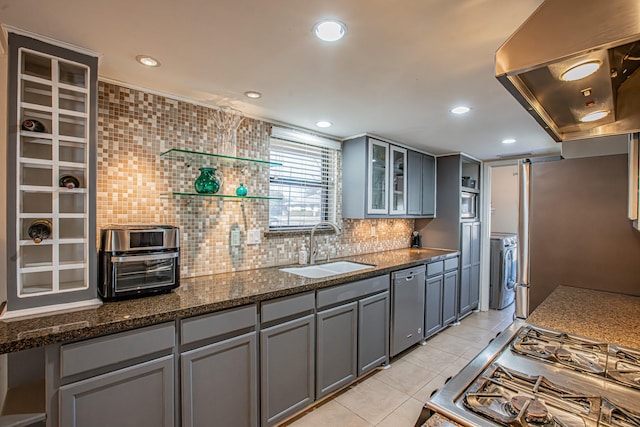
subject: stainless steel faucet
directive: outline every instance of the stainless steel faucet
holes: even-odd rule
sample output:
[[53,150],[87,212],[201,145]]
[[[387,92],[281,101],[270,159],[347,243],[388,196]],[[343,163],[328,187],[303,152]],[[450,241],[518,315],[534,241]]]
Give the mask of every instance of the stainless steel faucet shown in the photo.
[[330,221],[321,221],[312,228],[310,237],[309,264],[315,264],[316,257],[317,253],[317,249],[315,241],[315,233],[318,228],[322,226],[329,226],[333,228],[336,235],[339,235],[341,232],[340,228],[334,223]]

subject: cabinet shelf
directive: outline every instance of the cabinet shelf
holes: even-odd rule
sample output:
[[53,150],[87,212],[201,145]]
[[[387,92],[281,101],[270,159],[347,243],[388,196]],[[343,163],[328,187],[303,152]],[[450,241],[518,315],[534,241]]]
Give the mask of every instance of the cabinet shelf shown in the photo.
[[279,197],[257,196],[245,196],[227,195],[221,194],[197,193],[175,192],[170,193],[174,196],[189,197],[208,197],[215,198],[232,200],[236,201],[249,200],[283,200]]
[[[173,148],[160,154],[160,156],[169,159],[181,159],[190,158],[196,156],[201,156],[205,158],[212,158],[229,163],[247,163],[262,164],[276,166],[282,166],[282,163],[278,162],[273,162],[264,160],[229,156],[211,153],[200,152]],[[236,197],[235,195],[230,197]]]

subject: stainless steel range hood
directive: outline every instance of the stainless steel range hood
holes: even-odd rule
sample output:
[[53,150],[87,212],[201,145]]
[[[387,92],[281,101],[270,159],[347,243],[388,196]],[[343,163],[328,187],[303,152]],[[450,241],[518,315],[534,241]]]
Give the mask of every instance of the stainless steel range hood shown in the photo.
[[[550,135],[556,142],[635,132],[640,130],[640,0],[546,0],[496,52],[496,77]],[[565,81],[561,77],[568,69],[587,62],[600,65],[595,73],[577,80]],[[597,120],[588,122],[580,120],[585,116],[596,111],[607,112],[606,116]]]

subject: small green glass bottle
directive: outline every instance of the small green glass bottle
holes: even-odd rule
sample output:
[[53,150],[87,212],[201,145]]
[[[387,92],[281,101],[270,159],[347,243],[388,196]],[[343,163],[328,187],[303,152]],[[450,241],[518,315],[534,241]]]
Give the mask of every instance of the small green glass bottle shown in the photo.
[[236,191],[236,195],[241,197],[245,197],[246,196],[248,192],[246,187],[241,183],[239,187],[237,187]]

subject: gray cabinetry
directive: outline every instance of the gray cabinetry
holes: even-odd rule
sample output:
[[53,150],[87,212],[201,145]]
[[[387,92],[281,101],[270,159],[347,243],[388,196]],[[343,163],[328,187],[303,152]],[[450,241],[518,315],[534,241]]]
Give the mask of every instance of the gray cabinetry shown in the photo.
[[[363,374],[383,364],[388,363],[389,357],[389,291],[365,298],[359,301],[358,306],[359,313],[358,322],[358,375]],[[388,280],[388,276],[384,276]]]
[[173,322],[74,343],[47,347],[48,366],[47,371],[48,384],[47,403],[48,425],[52,427],[59,426],[87,427],[104,426],[131,426],[150,425],[166,427],[175,425],[174,392],[175,358],[173,354],[175,346],[175,328]]
[[434,156],[409,150],[408,153],[408,167],[407,171],[408,179],[407,187],[408,199],[408,204],[407,215],[430,218],[435,217],[436,211],[436,165]]
[[349,383],[357,377],[357,320],[358,302],[352,302],[337,307],[317,312],[317,358],[316,397],[319,398]]
[[258,389],[257,372],[256,305],[244,307],[192,318],[181,321],[181,346],[186,349],[180,355],[182,427],[210,426],[213,420],[223,426],[254,427],[258,425]]
[[321,397],[344,386],[360,375],[380,365],[388,362],[389,354],[389,274],[320,290],[317,295],[317,350],[316,369],[317,397]]
[[283,420],[314,401],[315,393],[315,295],[311,293],[278,299],[263,304],[261,312],[262,316],[262,328],[260,332],[261,402],[261,426],[271,426]]
[[459,301],[459,316],[463,317],[478,307],[479,297],[479,290],[480,252],[480,222],[469,222],[467,223],[462,223],[461,240],[462,246]]
[[170,427],[174,425],[173,395],[174,356],[166,356],[161,358],[118,370],[60,387],[59,394],[60,426],[87,427],[100,427],[121,426],[125,427],[152,426]]
[[392,273],[392,279],[391,342],[390,356],[394,356],[413,345],[423,340],[424,336],[425,290],[425,265]]
[[343,218],[373,218],[417,216],[432,217],[435,213],[435,159],[431,156],[402,148],[368,136],[362,136],[344,142],[342,152],[343,176]]
[[458,257],[453,257],[427,264],[426,293],[425,332],[425,337],[428,337],[438,332],[456,320],[457,316],[457,300],[456,300],[458,284]]

